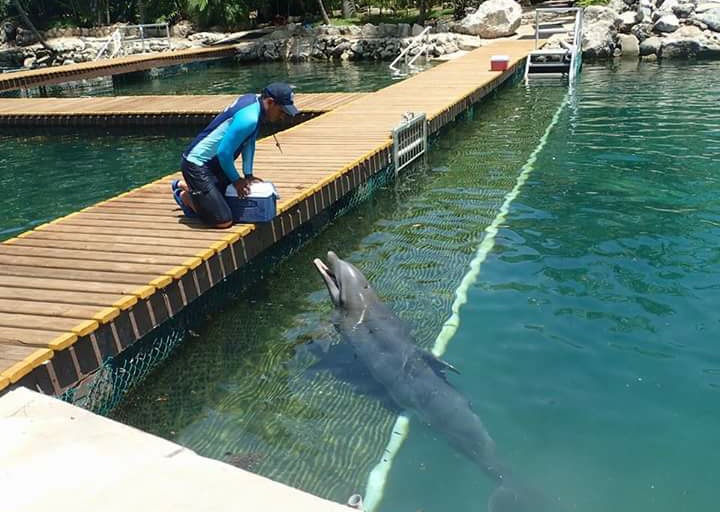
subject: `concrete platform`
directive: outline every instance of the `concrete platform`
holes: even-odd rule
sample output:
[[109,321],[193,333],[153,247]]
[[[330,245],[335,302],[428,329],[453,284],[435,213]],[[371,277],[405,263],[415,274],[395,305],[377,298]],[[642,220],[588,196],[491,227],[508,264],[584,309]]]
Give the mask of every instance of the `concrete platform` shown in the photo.
[[47,396],[19,387],[0,398],[0,510],[16,512],[47,511],[57,510],[78,512],[179,511],[239,511],[348,512],[352,508],[334,503],[223,463],[200,456],[178,445]]

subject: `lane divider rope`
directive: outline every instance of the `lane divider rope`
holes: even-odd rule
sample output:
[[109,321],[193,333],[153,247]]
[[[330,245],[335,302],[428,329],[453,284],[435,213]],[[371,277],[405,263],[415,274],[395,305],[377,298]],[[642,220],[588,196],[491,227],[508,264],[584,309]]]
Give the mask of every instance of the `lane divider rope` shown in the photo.
[[[500,226],[505,222],[512,203],[517,197],[533,170],[539,154],[546,145],[549,135],[559,119],[562,111],[571,97],[569,92],[562,101],[537,145],[524,164],[512,190],[507,193],[496,217],[485,229],[483,238],[470,264],[470,268],[461,281],[455,292],[455,299],[451,308],[451,315],[444,323],[432,349],[433,355],[440,357],[444,354],[450,341],[460,327],[460,309],[467,301],[468,290],[476,281],[480,273],[480,267],[495,246],[495,242]],[[399,415],[392,429],[390,439],[379,462],[370,472],[363,501],[365,512],[375,512],[383,497],[389,473],[395,458],[409,432],[409,416],[403,413]]]

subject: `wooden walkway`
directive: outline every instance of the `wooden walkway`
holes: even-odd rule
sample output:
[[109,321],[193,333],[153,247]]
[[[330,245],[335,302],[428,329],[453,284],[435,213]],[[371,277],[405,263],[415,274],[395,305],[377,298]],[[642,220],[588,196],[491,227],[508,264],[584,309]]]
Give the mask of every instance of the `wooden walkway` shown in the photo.
[[79,80],[147,70],[153,68],[170,66],[185,63],[234,56],[236,51],[233,45],[206,48],[195,48],[157,53],[142,54],[68,65],[23,71],[17,71],[0,74],[0,92],[62,83]]
[[[49,393],[59,393],[99,367],[104,358],[120,352],[264,250],[324,210],[391,163],[391,132],[406,111],[427,112],[429,133],[435,133],[523,67],[524,58],[533,47],[534,41],[503,41],[486,46],[375,93],[368,94],[325,114],[277,134],[284,151],[278,152],[271,138],[258,141],[255,162],[256,175],[275,183],[280,192],[279,215],[271,222],[254,225],[237,225],[227,230],[211,230],[181,216],[170,194],[170,176],[36,228],[0,245],[0,387],[23,385]],[[510,69],[503,72],[489,72],[490,56],[497,54],[510,55]]]
[[[196,125],[210,120],[237,98],[238,95],[184,96],[164,95],[160,96],[146,96],[63,98],[0,98],[0,127],[17,126],[106,126]],[[304,94],[298,93],[295,102],[303,113],[314,114],[328,112],[365,95],[367,93],[326,93]]]

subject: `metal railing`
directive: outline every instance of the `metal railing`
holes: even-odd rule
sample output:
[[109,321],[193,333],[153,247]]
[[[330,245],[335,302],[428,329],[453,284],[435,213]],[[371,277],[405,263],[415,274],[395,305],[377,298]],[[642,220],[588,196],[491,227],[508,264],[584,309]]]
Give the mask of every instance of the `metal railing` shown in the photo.
[[417,113],[409,112],[403,114],[401,123],[392,131],[393,147],[393,161],[396,175],[402,169],[418,158],[424,155],[427,150],[427,141],[428,137],[426,113]]
[[[573,85],[582,65],[582,45],[583,23],[583,9],[576,7],[561,7],[557,8],[539,8],[535,10],[535,50],[538,50],[539,43],[541,34],[550,32],[555,33],[568,33],[568,30],[558,29],[543,29],[540,25],[540,18],[541,14],[549,13],[551,14],[574,13],[575,17],[573,22],[572,35],[572,43],[568,45],[561,42],[561,46],[570,54],[570,63],[568,75],[569,86]],[[527,79],[531,56],[528,56],[528,60],[526,64],[526,81]]]
[[[134,42],[140,39],[143,53],[147,51],[146,41],[155,37],[149,37],[146,31],[149,29],[164,29],[164,35],[159,38],[167,40],[168,49],[172,49],[172,45],[170,37],[170,29],[168,23],[156,23],[152,24],[128,25],[119,26],[110,36],[106,42],[99,50],[94,60],[100,59],[105,53],[109,51],[109,58],[115,57],[123,52],[126,42]],[[134,30],[137,34],[131,34]],[[112,50],[110,51],[112,45]]]
[[[427,60],[429,56],[429,46],[427,43],[427,36],[432,27],[428,26],[419,34],[412,39],[406,48],[402,50],[400,54],[393,60],[389,67],[393,72],[393,76],[403,76],[408,75],[396,66],[404,58],[404,64],[409,71],[419,71],[420,68],[414,64],[418,57],[424,53]],[[420,49],[413,55],[411,59],[409,57],[410,52],[418,47]]]

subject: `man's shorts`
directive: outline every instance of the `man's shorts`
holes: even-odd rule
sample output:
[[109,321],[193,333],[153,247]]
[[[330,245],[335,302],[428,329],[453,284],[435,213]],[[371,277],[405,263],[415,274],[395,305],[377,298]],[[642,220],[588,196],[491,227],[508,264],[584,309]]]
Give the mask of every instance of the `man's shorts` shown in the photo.
[[206,223],[213,226],[227,223],[233,220],[232,213],[224,197],[224,192],[229,182],[224,175],[217,175],[205,165],[200,166],[192,163],[183,158],[181,164],[181,168],[184,179],[189,188],[194,208],[200,219]]

